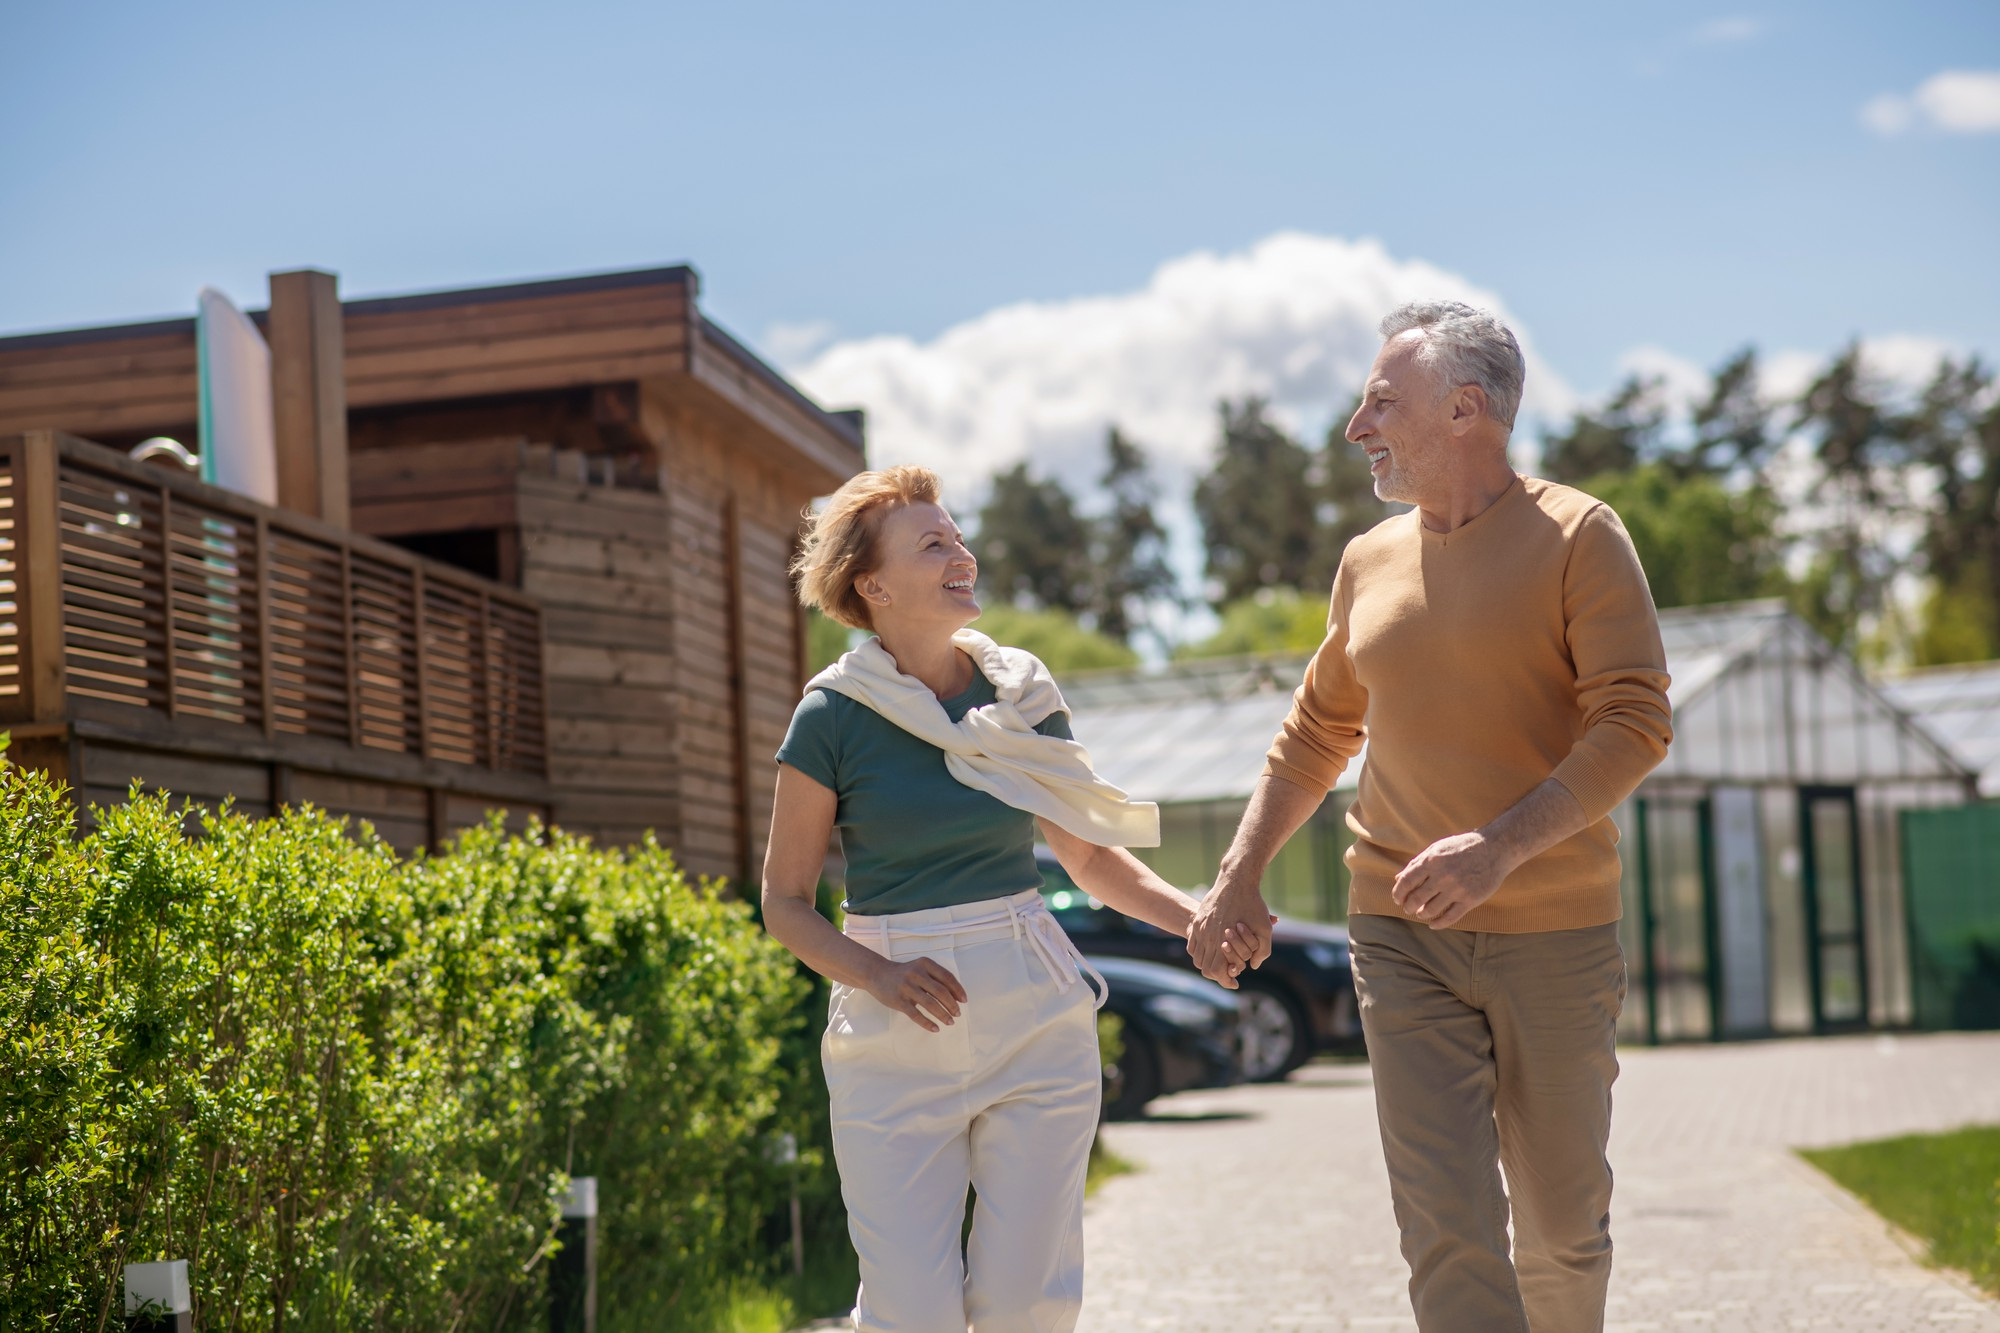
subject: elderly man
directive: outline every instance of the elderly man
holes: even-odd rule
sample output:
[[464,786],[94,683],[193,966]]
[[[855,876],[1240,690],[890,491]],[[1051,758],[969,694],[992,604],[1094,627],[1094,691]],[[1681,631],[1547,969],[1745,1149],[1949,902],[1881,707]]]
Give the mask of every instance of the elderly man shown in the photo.
[[1204,973],[1233,985],[1221,942],[1233,931],[1260,962],[1270,947],[1260,877],[1368,738],[1368,751],[1352,809],[1350,928],[1355,975],[1413,1308],[1424,1333],[1601,1330],[1610,1265],[1608,1132],[1625,971],[1616,933],[1621,877],[1611,812],[1665,755],[1671,735],[1664,654],[1648,587],[1628,535],[1611,509],[1579,491],[1514,473],[1506,453],[1526,370],[1514,335],[1491,314],[1450,302],[1421,302],[1394,311],[1346,438],[1367,451],[1377,496],[1415,506],[1349,544],[1333,584],[1327,637],[1312,661],[1187,946]]

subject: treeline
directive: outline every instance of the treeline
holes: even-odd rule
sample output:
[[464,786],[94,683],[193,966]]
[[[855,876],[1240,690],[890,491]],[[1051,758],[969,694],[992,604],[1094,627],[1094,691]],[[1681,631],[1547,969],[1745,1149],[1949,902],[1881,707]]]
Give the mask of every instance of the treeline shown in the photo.
[[[1662,608],[1780,596],[1830,640],[1869,659],[1922,665],[2000,657],[2000,385],[1978,359],[1948,360],[1914,393],[1868,372],[1858,343],[1833,356],[1795,397],[1768,394],[1754,349],[1727,358],[1690,402],[1677,403],[1660,378],[1632,374],[1603,402],[1542,433],[1538,468],[1528,441],[1517,439],[1516,465],[1604,498],[1625,520]],[[1204,586],[1195,593],[1179,585],[1168,563],[1157,481],[1143,447],[1112,427],[1099,482],[1106,501],[1093,512],[1060,482],[1021,463],[996,475],[974,525],[988,610],[981,626],[1069,668],[1130,663],[1159,606],[1208,604],[1221,627],[1201,642],[1161,644],[1176,656],[1310,649],[1322,632],[1326,591],[1347,543],[1398,509],[1375,498],[1364,455],[1343,438],[1351,403],[1315,446],[1295,438],[1253,397],[1219,404],[1212,461],[1192,492],[1204,549]]]

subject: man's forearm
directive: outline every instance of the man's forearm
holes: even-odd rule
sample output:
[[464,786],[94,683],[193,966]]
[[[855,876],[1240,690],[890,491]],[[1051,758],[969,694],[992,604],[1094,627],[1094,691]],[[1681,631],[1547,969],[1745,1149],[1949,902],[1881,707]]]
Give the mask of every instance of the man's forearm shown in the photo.
[[1589,820],[1582,806],[1564,784],[1550,777],[1478,831],[1496,849],[1510,871],[1586,828]]
[[1220,868],[1216,887],[1246,879],[1253,884],[1259,882],[1266,869],[1291,836],[1308,820],[1324,799],[1324,793],[1316,793],[1287,780],[1268,774],[1261,776]]

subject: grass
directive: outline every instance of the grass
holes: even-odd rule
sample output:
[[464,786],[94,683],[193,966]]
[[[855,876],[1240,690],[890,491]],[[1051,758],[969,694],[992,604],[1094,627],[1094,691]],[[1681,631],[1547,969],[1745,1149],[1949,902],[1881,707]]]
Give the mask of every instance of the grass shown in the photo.
[[2000,1297],[2000,1126],[1982,1126],[1938,1134],[1906,1136],[1827,1149],[1802,1150],[1801,1155],[1885,1218],[1926,1243],[1930,1263],[1964,1272],[1985,1291]]
[[1088,1162],[1086,1182],[1086,1197],[1090,1196],[1105,1182],[1116,1177],[1136,1172],[1139,1168],[1129,1160],[1117,1154],[1107,1147],[1100,1136],[1093,1141]]
[[[747,1284],[731,1294],[714,1333],[786,1333],[814,1319],[843,1311],[851,1305],[858,1278],[852,1251],[844,1244],[823,1238],[815,1253],[809,1246],[807,1271],[802,1278],[789,1279],[781,1285]],[[1087,1170],[1086,1195],[1093,1193],[1107,1180],[1136,1171],[1138,1166],[1107,1148],[1100,1138],[1093,1142]]]

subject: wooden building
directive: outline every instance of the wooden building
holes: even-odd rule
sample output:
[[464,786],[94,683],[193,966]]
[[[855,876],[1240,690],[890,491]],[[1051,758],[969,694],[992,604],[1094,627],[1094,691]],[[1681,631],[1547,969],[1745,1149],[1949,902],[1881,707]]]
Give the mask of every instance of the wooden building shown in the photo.
[[273,274],[270,309],[253,313],[272,349],[280,505],[267,507],[126,454],[149,436],[196,442],[198,367],[193,318],[0,339],[0,725],[14,734],[13,758],[60,772],[86,801],[116,800],[134,777],[209,803],[231,796],[252,812],[295,800],[366,818],[398,846],[429,844],[495,806],[621,843],[653,830],[695,872],[741,877],[759,865],[776,770],[770,761],[803,681],[805,632],[786,574],[803,508],[864,465],[860,414],[823,411],[699,311],[695,272],[679,267],[343,304],[325,272]]

